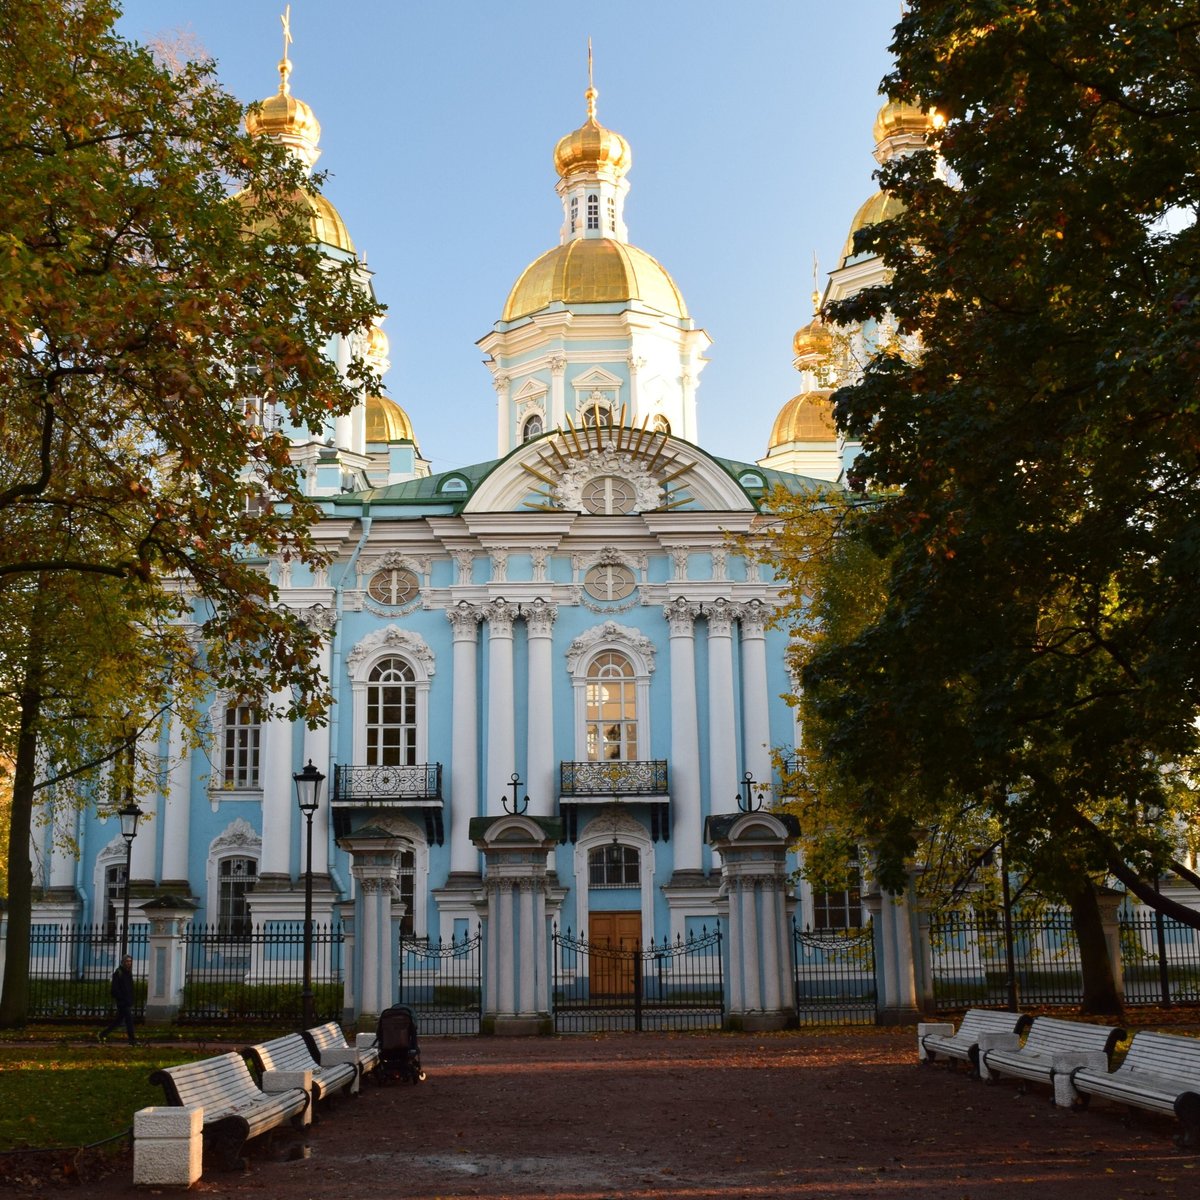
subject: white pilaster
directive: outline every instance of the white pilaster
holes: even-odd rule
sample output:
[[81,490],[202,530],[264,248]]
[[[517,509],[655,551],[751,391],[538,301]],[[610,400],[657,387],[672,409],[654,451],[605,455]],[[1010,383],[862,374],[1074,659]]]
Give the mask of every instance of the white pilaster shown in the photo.
[[727,600],[719,599],[703,613],[707,619],[709,728],[708,733],[709,779],[709,800],[712,812],[720,812],[738,796],[737,739],[734,711],[734,688],[732,646],[732,623],[736,610]]
[[675,871],[700,871],[702,863],[702,833],[700,772],[694,638],[697,607],[680,597],[663,608],[669,625],[671,682],[671,746],[670,783],[672,799],[672,840],[675,847]]
[[[312,868],[315,875],[328,875],[331,814],[331,803],[333,780],[330,747],[330,725],[326,723],[315,728],[304,727],[304,762],[311,761],[327,778],[324,797],[313,818],[313,849]],[[322,635],[318,661],[322,678],[330,680],[332,668],[332,636],[336,620],[334,611],[318,603],[310,608],[302,615],[306,625]],[[291,769],[283,773],[291,776]]]
[[561,429],[565,427],[565,380],[566,358],[561,355],[555,355],[550,358],[551,372],[551,406],[549,427]]
[[516,768],[513,673],[513,625],[517,608],[501,598],[484,606],[483,611],[488,623],[488,742],[485,804],[488,810],[497,815],[511,775]]
[[539,598],[522,612],[526,619],[528,658],[528,691],[526,775],[531,815],[552,816],[556,791],[554,754],[552,644],[553,627],[557,614],[557,607]]
[[[262,785],[262,858],[259,865],[259,881],[291,880],[292,819],[295,806],[292,799],[292,724],[281,715],[265,721],[262,726],[262,755],[260,773]],[[271,699],[272,708],[285,709],[290,699],[284,692],[276,692]]]
[[451,806],[448,835],[450,846],[450,874],[472,874],[478,872],[478,854],[467,835],[469,821],[478,814],[478,746],[477,681],[478,629],[482,614],[479,608],[463,601],[447,611],[446,615],[452,626],[453,638],[452,754],[450,790]]
[[[161,812],[161,800],[157,785],[139,795],[135,786],[135,799],[144,814],[138,826],[138,834],[133,840],[130,864],[130,880],[139,883],[157,883],[160,877],[159,845]],[[138,738],[137,759],[142,762],[157,755],[157,748],[151,741],[154,732],[146,731]]]
[[519,984],[519,1016],[536,1016],[535,1002],[536,994],[536,966],[534,956],[534,894],[536,881],[532,879],[523,879],[518,882],[520,961]]
[[772,778],[770,742],[769,705],[765,629],[768,612],[759,600],[755,600],[739,607],[742,660],[742,709],[744,766],[764,790],[770,789]]
[[188,880],[190,813],[190,784],[191,764],[187,751],[182,720],[179,714],[172,712],[168,740],[168,769],[167,792],[163,808],[163,851],[162,882],[176,890],[190,891]]

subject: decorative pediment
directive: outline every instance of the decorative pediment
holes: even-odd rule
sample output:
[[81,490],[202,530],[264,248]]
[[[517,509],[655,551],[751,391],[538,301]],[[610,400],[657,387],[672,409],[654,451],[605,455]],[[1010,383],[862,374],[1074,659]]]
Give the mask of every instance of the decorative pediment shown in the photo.
[[363,665],[383,653],[390,651],[401,653],[420,664],[428,678],[435,674],[435,657],[427,642],[418,634],[392,624],[373,632],[362,639],[349,652],[346,659],[347,665],[352,675],[358,674]]
[[568,668],[574,674],[581,659],[600,646],[610,645],[633,651],[642,658],[647,672],[653,672],[655,664],[655,647],[652,641],[637,630],[612,621],[608,621],[585,632],[573,640],[566,653]]
[[249,823],[241,818],[236,818],[229,826],[210,843],[210,858],[232,850],[240,850],[257,854],[261,849],[261,838]]

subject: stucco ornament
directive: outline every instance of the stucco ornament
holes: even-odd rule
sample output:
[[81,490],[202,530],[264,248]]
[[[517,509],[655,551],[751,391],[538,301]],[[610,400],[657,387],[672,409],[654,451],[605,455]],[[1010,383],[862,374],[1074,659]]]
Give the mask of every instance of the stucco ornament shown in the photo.
[[420,635],[391,624],[384,628],[373,632],[365,637],[348,653],[346,661],[351,673],[356,673],[366,661],[383,651],[392,650],[402,653],[420,663],[428,677],[435,675],[435,656],[429,646]]
[[225,830],[214,839],[210,845],[210,857],[222,851],[233,849],[260,849],[261,839],[250,824],[241,818],[236,818]]
[[561,473],[552,490],[552,496],[557,504],[568,511],[582,511],[584,507],[582,496],[584,487],[594,479],[611,476],[627,481],[633,488],[635,496],[634,511],[652,511],[660,508],[664,501],[664,492],[641,460],[607,445],[601,451],[594,451],[572,461]]
[[651,641],[635,629],[621,625],[613,621],[608,621],[585,632],[572,641],[567,651],[567,664],[570,671],[575,672],[579,661],[597,646],[609,643],[631,650],[641,657],[649,674],[655,669],[655,646]]

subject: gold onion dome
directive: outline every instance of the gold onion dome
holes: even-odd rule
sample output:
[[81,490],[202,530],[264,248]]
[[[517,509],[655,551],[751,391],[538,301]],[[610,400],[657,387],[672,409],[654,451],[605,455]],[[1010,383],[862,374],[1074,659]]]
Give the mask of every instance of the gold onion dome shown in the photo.
[[[302,221],[307,221],[312,242],[327,245],[350,254],[355,254],[354,245],[344,222],[337,210],[325,196],[299,189],[290,195]],[[243,192],[236,197],[244,204],[250,204],[249,193]],[[254,231],[261,232],[271,221],[263,221],[255,224]]]
[[814,389],[797,394],[783,406],[774,422],[767,453],[795,442],[833,442],[838,439],[830,401],[831,389]]
[[281,90],[248,111],[245,119],[247,131],[251,136],[270,135],[278,137],[294,138],[315,148],[319,142],[321,126],[309,105],[293,96],[281,86]]
[[371,323],[367,337],[367,344],[366,357],[371,360],[386,360],[390,351],[389,339],[379,324]]
[[404,409],[397,403],[386,396],[369,395],[366,402],[366,439],[368,443],[386,443],[404,441],[415,443],[415,437],[411,421]]
[[847,239],[842,252],[843,262],[855,256],[854,243],[854,235],[860,230],[877,223],[896,217],[904,211],[905,206],[899,197],[880,191],[869,198],[859,209],[852,220]]
[[630,145],[621,135],[599,124],[595,117],[597,90],[590,85],[585,94],[587,102],[587,117],[582,126],[561,138],[555,147],[554,160],[557,173],[563,180],[580,173],[603,175],[615,180],[624,176],[630,168],[632,159]]
[[932,128],[933,122],[932,116],[916,105],[896,100],[889,100],[880,109],[874,121],[873,132],[875,142],[879,143],[890,137],[902,134],[908,134],[923,137]]
[[544,254],[528,266],[515,283],[504,306],[502,320],[509,321],[533,313],[556,301],[569,305],[575,303],[605,303],[638,300],[666,315],[686,319],[688,315],[685,302],[677,286],[665,268],[647,253],[632,245],[610,239],[580,238],[561,245]]
[[831,351],[833,344],[832,334],[818,315],[811,322],[797,330],[793,340],[793,355],[798,358],[824,357]]

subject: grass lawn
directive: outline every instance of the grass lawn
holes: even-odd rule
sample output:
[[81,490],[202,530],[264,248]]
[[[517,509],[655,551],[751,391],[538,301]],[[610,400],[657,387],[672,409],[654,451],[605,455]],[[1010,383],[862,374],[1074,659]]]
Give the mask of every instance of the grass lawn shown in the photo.
[[[0,1038],[0,1152],[14,1149],[88,1146],[119,1135],[131,1127],[135,1110],[164,1103],[162,1088],[150,1084],[147,1077],[158,1068],[211,1056],[285,1031],[281,1030],[220,1030],[220,1043],[211,1041],[212,1031],[197,1031],[186,1044],[177,1044],[179,1031],[172,1030],[167,1040],[129,1047],[121,1034],[102,1046],[94,1041],[94,1032],[77,1029],[46,1031],[6,1031]],[[139,1037],[147,1031],[139,1026]]]

